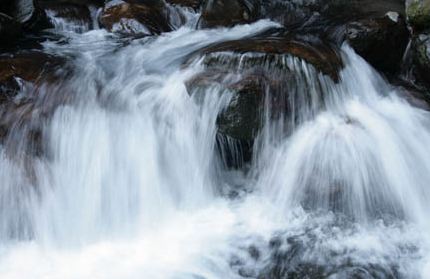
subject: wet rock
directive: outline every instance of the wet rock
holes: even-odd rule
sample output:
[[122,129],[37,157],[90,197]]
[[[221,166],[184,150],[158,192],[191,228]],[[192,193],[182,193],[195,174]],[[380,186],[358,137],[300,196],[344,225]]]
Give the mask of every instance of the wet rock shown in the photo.
[[408,21],[413,28],[417,30],[423,30],[427,28],[430,28],[430,0],[407,0],[406,3],[406,10]]
[[34,30],[38,30],[50,27],[50,25],[46,15],[43,9],[42,10],[36,1],[30,0],[6,0],[0,7],[0,12],[7,14],[13,18],[22,25],[24,29],[33,31]]
[[[46,10],[47,14],[52,18],[60,18],[66,22],[70,22],[76,24],[76,26],[82,26],[80,27],[87,30],[91,29],[93,24],[90,11],[87,5],[68,3],[41,2],[41,7]],[[52,25],[55,25],[54,21]]]
[[320,0],[315,2],[322,8],[317,9],[323,14],[327,17],[341,22],[345,22],[353,20],[368,18],[374,18],[383,17],[386,13],[391,11],[397,13],[402,16],[404,16],[405,7],[403,0],[376,0],[378,1],[371,0],[330,0],[328,1]]
[[42,79],[51,78],[50,74],[54,73],[57,68],[65,63],[65,59],[39,52],[33,51],[19,54],[5,55],[0,56],[0,83],[5,83],[18,78],[19,79],[36,84]]
[[380,0],[376,1],[370,0],[313,0],[289,1],[276,0],[272,1],[262,1],[261,5],[262,7],[259,18],[269,18],[276,21],[289,28],[302,28],[305,26],[311,26],[325,30],[332,25],[343,24],[352,21],[368,18],[380,17],[384,16],[387,12],[392,11],[399,13],[400,15],[404,15],[404,4],[402,0]]
[[[227,166],[240,166],[251,160],[253,143],[267,117],[275,121],[281,119],[287,123],[293,123],[297,120],[295,116],[298,105],[304,97],[301,86],[307,86],[306,75],[324,78],[333,82],[338,80],[338,72],[342,67],[342,63],[336,52],[329,47],[322,44],[310,44],[285,38],[259,37],[233,41],[229,41],[213,45],[198,51],[189,59],[193,61],[203,55],[204,71],[187,82],[188,91],[192,94],[205,94],[215,91],[231,94],[231,101],[218,117],[217,122],[218,132],[224,140],[219,142],[222,157],[226,158]],[[306,92],[310,93],[313,89],[307,88]],[[314,84],[319,82],[317,77]]]
[[62,4],[67,5],[71,4],[74,5],[82,5],[87,6],[92,5],[98,7],[100,7],[104,5],[105,1],[103,0],[41,0],[37,2],[41,3],[43,5],[47,3],[51,4],[64,5]]
[[13,44],[22,34],[21,25],[11,17],[5,14],[0,13],[0,48],[6,46],[14,45]]
[[174,5],[179,5],[179,6],[191,8],[195,10],[199,9],[201,7],[202,3],[203,0],[166,0],[167,3]]
[[298,3],[293,1],[265,1],[262,6],[261,17],[264,18],[269,18],[281,24],[285,27],[290,28],[296,28],[301,27],[307,23],[313,20],[320,19],[320,16],[317,12],[313,11],[311,7],[302,2]]
[[414,55],[413,59],[416,66],[416,72],[418,79],[428,87],[430,87],[430,34],[423,33],[415,37],[413,41]]
[[199,21],[199,26],[202,28],[210,28],[222,26],[226,27],[230,27],[239,24],[249,23],[254,21],[259,18],[259,13],[260,5],[259,1],[255,0],[206,0],[203,4],[202,12],[201,17]]
[[102,11],[99,19],[101,26],[112,32],[115,32],[123,34],[153,35],[171,31],[172,27],[169,22],[169,15],[164,2],[154,0],[152,1],[114,1],[108,2]]
[[397,12],[390,12],[381,18],[377,18],[367,19],[351,22],[346,25],[346,39],[358,54],[367,60],[372,65],[380,71],[392,74],[399,70],[403,55],[409,40],[409,33],[407,29],[406,24],[402,17]]
[[0,55],[0,105],[10,105],[14,98],[22,89],[24,84],[31,88],[34,90],[44,82],[52,83],[59,79],[59,68],[65,64],[65,59],[35,51],[28,52],[10,55]]
[[34,51],[10,55],[0,55],[0,142],[8,146],[8,150],[19,153],[23,152],[29,155],[40,156],[43,150],[43,145],[41,128],[45,119],[48,114],[53,112],[55,107],[60,103],[57,99],[52,96],[45,101],[38,103],[37,101],[42,91],[41,87],[46,88],[49,84],[53,84],[63,78],[61,71],[67,61],[63,58]]
[[270,54],[274,55],[279,54],[287,54],[302,59],[312,65],[322,73],[329,76],[334,80],[338,80],[338,72],[343,66],[341,59],[335,51],[323,43],[316,42],[312,44],[305,41],[300,41],[285,37],[257,37],[246,39],[223,42],[222,43],[213,45],[199,51],[202,54],[206,54],[218,52],[232,52],[241,54],[250,53]]
[[[276,246],[270,245],[267,251],[269,259],[265,263],[265,267],[258,271],[258,279],[292,278],[327,279],[339,279],[350,278],[361,279],[376,278],[383,279],[408,278],[408,273],[403,270],[399,267],[402,257],[413,259],[416,255],[416,251],[400,246],[396,247],[398,253],[385,257],[383,261],[375,262],[366,258],[360,257],[359,251],[352,249],[340,249],[335,246],[330,246],[330,241],[339,236],[341,244],[344,236],[340,234],[339,226],[344,230],[349,229],[348,233],[354,235],[354,229],[349,222],[345,223],[345,220],[333,220],[330,228],[325,226],[330,224],[312,226],[308,225],[302,230],[294,232],[289,232],[281,236],[275,236]],[[245,263],[243,267],[247,267]]]

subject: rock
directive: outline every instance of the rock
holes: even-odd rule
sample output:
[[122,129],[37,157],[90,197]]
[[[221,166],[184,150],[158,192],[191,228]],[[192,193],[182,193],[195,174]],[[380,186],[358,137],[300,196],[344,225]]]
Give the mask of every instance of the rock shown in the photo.
[[62,4],[68,5],[70,4],[75,5],[79,5],[88,6],[92,5],[98,7],[100,7],[104,5],[105,1],[103,0],[39,0],[41,1],[37,1],[42,5],[51,4],[64,5]]
[[6,0],[5,3],[0,6],[0,12],[7,14],[13,18],[22,25],[24,29],[33,31],[34,30],[38,30],[46,28],[50,26],[44,10],[39,7],[38,3],[32,0]]
[[346,25],[346,39],[356,52],[365,59],[378,70],[386,73],[393,74],[399,70],[403,55],[409,40],[409,33],[407,29],[406,24],[402,17],[397,12],[389,12],[384,17],[367,19],[351,22]]
[[257,37],[253,38],[229,41],[213,45],[199,51],[200,54],[206,54],[218,52],[231,52],[243,54],[248,53],[275,54],[288,54],[302,59],[312,65],[322,73],[329,76],[336,81],[338,80],[338,72],[343,66],[341,59],[335,51],[322,43],[313,42],[313,43],[293,39],[286,37]]
[[[295,117],[298,107],[293,104],[299,102],[296,98],[303,100],[303,95],[313,90],[309,88],[302,92],[304,87],[308,86],[305,76],[309,75],[313,77],[319,75],[332,82],[339,80],[338,72],[342,67],[342,62],[336,52],[329,47],[322,44],[312,44],[287,38],[263,37],[251,38],[224,42],[207,47],[193,54],[190,58],[191,62],[203,56],[204,71],[188,81],[187,87],[190,94],[207,94],[213,90],[232,95],[231,100],[228,106],[218,117],[217,121],[218,133],[223,137],[223,141],[217,144],[226,144],[218,149],[227,151],[221,153],[223,158],[227,158],[227,165],[237,167],[238,164],[231,162],[248,162],[252,157],[252,143],[260,131],[266,117],[276,120],[282,119],[287,123],[295,122]],[[236,159],[237,155],[224,156],[229,150],[240,150],[242,158]],[[303,66],[304,62],[314,66]]]
[[413,41],[414,55],[413,61],[416,66],[416,72],[418,79],[428,87],[430,87],[430,34],[423,33],[415,37]]
[[21,25],[11,17],[5,14],[0,13],[0,48],[5,46],[9,46],[13,44],[20,36],[22,34]]
[[20,80],[37,85],[42,81],[54,81],[56,77],[55,74],[56,70],[65,63],[65,59],[35,51],[11,55],[0,55],[0,88],[4,88],[0,94],[4,94],[7,89],[9,94],[19,89],[19,82]]
[[153,35],[171,31],[172,27],[169,22],[169,15],[164,2],[158,1],[148,1],[144,2],[134,1],[110,1],[103,9],[99,19],[101,26],[112,32],[124,34]]
[[274,21],[278,22],[287,28],[295,28],[302,27],[306,22],[310,21],[313,16],[318,17],[319,15],[311,9],[311,7],[302,2],[298,3],[293,1],[265,1],[262,6],[261,17],[264,18],[269,18]]
[[[376,262],[360,257],[361,249],[352,249],[331,245],[330,241],[336,237],[342,242],[351,237],[357,237],[358,233],[351,222],[341,217],[336,217],[329,221],[326,215],[323,221],[318,215],[311,215],[312,221],[301,224],[300,230],[288,229],[273,236],[269,243],[260,244],[260,249],[266,252],[265,260],[255,263],[248,258],[236,264],[235,269],[250,268],[257,269],[258,275],[251,278],[266,279],[271,278],[312,279],[341,279],[352,278],[356,279],[385,278],[407,278],[409,272],[399,267],[400,258],[413,258],[418,254],[415,245],[405,247],[401,243],[393,248],[401,252],[385,258],[383,263]],[[316,220],[321,221],[317,224],[312,223]]]
[[408,21],[413,28],[417,30],[423,30],[427,28],[430,28],[430,0],[407,0],[406,3],[406,10]]
[[61,28],[65,29],[68,27],[60,25],[66,25],[73,26],[76,32],[89,30],[93,28],[93,22],[90,11],[87,5],[68,3],[60,3],[46,2],[42,2],[41,7],[45,10],[51,21],[53,25],[57,28],[61,29]]
[[284,1],[262,1],[261,5],[262,7],[259,18],[269,18],[276,21],[289,28],[302,28],[303,25],[316,27],[325,28],[331,25],[342,24],[352,21],[368,18],[380,17],[384,16],[387,12],[392,11],[399,13],[400,15],[404,15],[404,5],[403,0],[380,0],[376,1],[372,0],[316,0]]
[[[45,102],[36,103],[41,93],[40,90],[41,86],[52,84],[61,78],[60,69],[64,67],[65,63],[65,59],[35,51],[20,53],[12,55],[0,55],[0,142],[8,146],[10,152],[23,152],[29,155],[40,156],[43,151],[43,145],[41,128],[49,113],[53,113],[54,109],[60,102],[54,98],[50,98]],[[23,142],[23,140],[28,142],[24,145],[17,145],[18,142]],[[16,137],[20,137],[18,141]]]
[[202,12],[201,17],[199,21],[199,26],[202,28],[210,28],[222,26],[226,27],[230,27],[237,24],[241,24],[253,22],[259,18],[259,13],[260,5],[259,1],[255,0],[206,0],[203,4]]
[[172,5],[176,5],[184,7],[193,8],[191,9],[197,10],[201,7],[202,3],[202,0],[166,0],[166,2]]

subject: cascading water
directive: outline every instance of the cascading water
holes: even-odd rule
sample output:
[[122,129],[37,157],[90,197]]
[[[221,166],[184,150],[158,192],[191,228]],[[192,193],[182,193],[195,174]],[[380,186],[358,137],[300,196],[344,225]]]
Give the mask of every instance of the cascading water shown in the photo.
[[[284,63],[298,76],[289,90],[294,93],[289,102],[295,121],[285,126],[282,120],[267,119],[255,143],[254,159],[246,173],[225,170],[216,151],[216,118],[232,100],[231,93],[212,86],[202,94],[188,94],[185,82],[202,70],[202,60],[196,61],[184,68],[183,63],[188,55],[201,48],[214,43],[246,37],[276,26],[272,21],[259,22],[227,29],[196,30],[186,26],[158,37],[125,41],[99,29],[79,34],[68,32],[68,44],[44,43],[44,52],[73,56],[73,74],[56,84],[43,86],[38,101],[42,103],[51,97],[62,101],[47,118],[35,119],[42,127],[44,156],[29,156],[14,135],[26,136],[30,128],[18,126],[0,150],[0,278],[338,278],[427,278],[430,274],[429,202],[430,152],[425,145],[430,141],[429,114],[411,106],[368,65],[347,46],[342,47],[344,66],[337,84],[298,58],[287,57]],[[233,181],[248,191],[237,198],[226,197],[220,189]]]

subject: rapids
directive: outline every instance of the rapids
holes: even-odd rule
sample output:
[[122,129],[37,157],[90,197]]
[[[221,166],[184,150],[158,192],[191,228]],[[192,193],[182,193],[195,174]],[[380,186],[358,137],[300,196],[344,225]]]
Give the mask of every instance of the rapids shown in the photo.
[[[290,100],[297,108],[293,130],[287,133],[281,120],[269,122],[269,116],[256,142],[254,158],[246,171],[226,170],[216,150],[216,117],[231,101],[231,94],[210,87],[204,95],[189,95],[185,85],[187,80],[202,69],[201,60],[183,67],[184,59],[196,50],[216,42],[242,38],[278,25],[265,19],[249,25],[195,31],[196,15],[188,11],[188,24],[161,36],[128,40],[99,29],[93,30],[57,20],[55,32],[67,37],[67,42],[45,41],[44,52],[72,57],[72,73],[56,84],[45,86],[37,98],[42,103],[54,97],[63,100],[48,119],[42,120],[46,156],[30,158],[16,146],[24,145],[20,136],[28,132],[28,127],[17,128],[0,150],[0,278],[14,279],[81,278],[160,278],[189,279],[208,278],[430,278],[430,149],[430,114],[410,105],[401,95],[347,45],[342,46],[341,55],[345,65],[338,84],[317,72],[313,67],[298,59],[289,59],[287,63],[301,76],[295,87],[296,97]],[[28,94],[24,85],[21,94]]]

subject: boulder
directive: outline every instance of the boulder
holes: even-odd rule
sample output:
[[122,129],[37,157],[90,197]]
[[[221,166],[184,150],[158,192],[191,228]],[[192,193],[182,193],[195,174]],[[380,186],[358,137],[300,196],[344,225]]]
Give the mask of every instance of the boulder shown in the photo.
[[110,1],[102,10],[99,20],[101,26],[112,32],[115,32],[123,34],[140,35],[153,35],[171,31],[172,27],[169,22],[169,14],[163,1],[146,1],[141,2],[137,1]]
[[430,28],[430,0],[407,0],[406,3],[406,10],[408,21],[412,27],[416,30],[423,30],[427,28]]
[[[298,108],[297,103],[304,98],[303,94],[321,94],[322,90],[315,92],[310,88],[315,85],[307,84],[307,76],[310,75],[318,79],[311,82],[317,83],[319,78],[335,83],[339,78],[338,72],[343,67],[342,62],[336,51],[321,42],[313,44],[284,37],[256,37],[214,44],[198,51],[189,58],[190,62],[201,58],[204,67],[203,71],[192,78],[187,83],[187,88],[190,94],[207,94],[213,90],[231,95],[230,103],[219,115],[217,121],[218,133],[222,140],[218,144],[225,143],[229,146],[220,146],[220,150],[234,149],[233,151],[241,150],[244,163],[252,158],[252,144],[268,117],[274,121],[279,120],[289,123],[295,123]],[[240,168],[234,162],[241,162],[232,156],[228,157],[227,165]]]
[[390,74],[394,74],[399,70],[403,55],[409,40],[409,33],[406,26],[405,20],[396,12],[390,12],[380,18],[373,18],[360,20],[348,23],[346,26],[346,39],[356,52],[365,59],[378,70]]
[[225,27],[230,27],[239,24],[249,23],[257,20],[259,17],[260,2],[257,0],[204,0],[201,16],[199,22],[199,26],[202,28],[210,28],[222,26]]
[[382,17],[389,11],[396,12],[403,16],[404,14],[404,5],[403,0],[380,0],[376,1],[372,0],[311,0],[289,1],[281,1],[262,1],[261,5],[262,7],[259,18],[269,18],[276,21],[289,28],[302,28],[304,25],[322,28],[327,27],[331,25],[342,24],[352,21],[368,18]]

